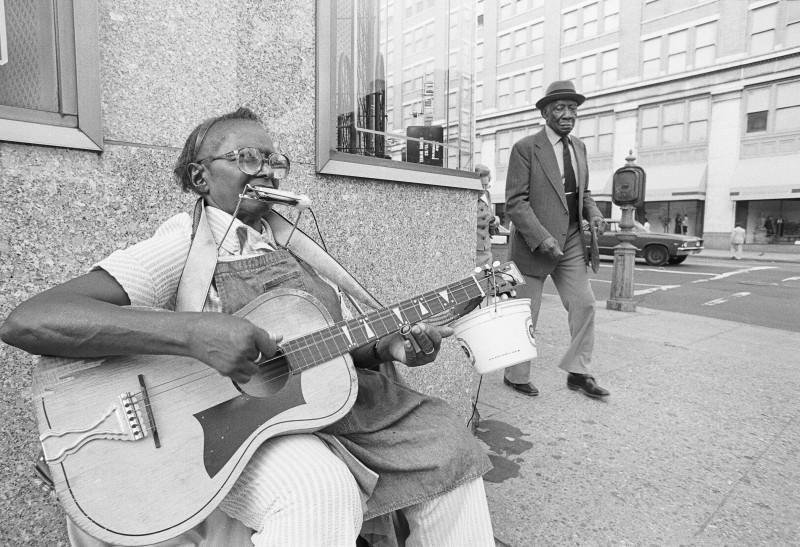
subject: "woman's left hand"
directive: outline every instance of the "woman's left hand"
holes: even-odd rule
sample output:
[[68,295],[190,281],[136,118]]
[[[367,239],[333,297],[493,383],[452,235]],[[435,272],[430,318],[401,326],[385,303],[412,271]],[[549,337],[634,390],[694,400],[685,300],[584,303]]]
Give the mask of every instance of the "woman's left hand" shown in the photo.
[[398,361],[410,367],[414,367],[424,365],[434,361],[440,349],[442,339],[454,335],[454,329],[444,326],[433,326],[422,323],[417,323],[411,327],[409,336],[415,343],[398,333],[382,338],[377,345],[378,354],[382,361]]

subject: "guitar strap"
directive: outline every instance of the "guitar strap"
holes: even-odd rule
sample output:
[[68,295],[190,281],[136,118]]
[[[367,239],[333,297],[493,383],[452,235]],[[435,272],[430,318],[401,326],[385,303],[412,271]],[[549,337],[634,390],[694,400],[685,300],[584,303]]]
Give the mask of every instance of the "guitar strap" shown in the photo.
[[[268,214],[266,219],[279,246],[288,250],[310,265],[319,273],[331,281],[347,294],[372,309],[383,307],[337,260],[330,255],[309,236],[295,226],[292,222],[273,210]],[[215,271],[217,260],[217,248],[206,215],[202,197],[196,201],[193,215],[192,244],[178,285],[176,311],[202,311]]]

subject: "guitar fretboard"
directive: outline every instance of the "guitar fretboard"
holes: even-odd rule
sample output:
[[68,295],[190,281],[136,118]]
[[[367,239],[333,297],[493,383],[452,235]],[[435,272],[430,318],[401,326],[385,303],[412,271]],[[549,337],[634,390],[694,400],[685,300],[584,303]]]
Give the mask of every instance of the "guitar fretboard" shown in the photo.
[[398,331],[405,325],[413,324],[434,316],[454,307],[465,304],[476,298],[483,297],[485,293],[479,281],[474,276],[404,301],[398,304],[376,310],[354,319],[339,322],[327,328],[287,341],[280,346],[296,373],[326,362],[334,358],[348,353],[356,348],[387,335]]

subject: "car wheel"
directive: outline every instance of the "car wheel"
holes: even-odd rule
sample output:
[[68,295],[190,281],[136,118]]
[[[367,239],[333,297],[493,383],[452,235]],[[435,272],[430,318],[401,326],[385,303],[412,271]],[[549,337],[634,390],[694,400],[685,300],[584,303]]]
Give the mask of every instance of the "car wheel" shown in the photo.
[[669,256],[668,251],[665,247],[658,245],[652,245],[645,248],[644,255],[645,261],[652,266],[660,266],[668,262]]
[[678,256],[670,258],[669,261],[670,264],[680,264],[684,262],[688,256],[689,255],[684,255],[682,256]]

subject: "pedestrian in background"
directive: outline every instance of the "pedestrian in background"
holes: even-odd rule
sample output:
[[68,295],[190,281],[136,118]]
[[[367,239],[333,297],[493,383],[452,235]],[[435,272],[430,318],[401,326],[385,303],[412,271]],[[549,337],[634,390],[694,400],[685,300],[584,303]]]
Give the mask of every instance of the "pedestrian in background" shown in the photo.
[[730,243],[731,259],[741,260],[743,243],[745,243],[746,231],[741,223],[736,223],[734,230],[732,231]]
[[499,224],[499,218],[495,216],[489,191],[491,176],[490,169],[484,165],[476,165],[474,170],[481,177],[482,191],[478,199],[477,206],[477,242],[475,262],[475,267],[483,267],[487,264],[491,265],[492,261],[491,242],[492,231],[496,231]]
[[682,233],[685,237],[688,233],[689,220],[688,215],[684,215],[681,223]]
[[651,225],[647,217],[644,217],[644,222],[643,226],[646,231],[649,232],[650,232],[651,228]]
[[[599,386],[589,372],[594,344],[595,301],[587,271],[589,260],[581,223],[584,218],[601,234],[605,231],[606,223],[588,188],[588,173],[586,147],[578,138],[569,136],[576,123],[578,107],[586,98],[577,92],[571,81],[557,81],[550,84],[545,95],[535,104],[547,122],[544,129],[515,143],[511,151],[506,182],[506,200],[508,215],[513,223],[509,255],[524,276],[525,284],[519,286],[517,292],[520,297],[531,299],[532,329],[536,327],[542,299],[542,291],[546,278],[551,275],[568,315],[571,342],[558,367],[568,372],[567,385],[569,389],[583,391],[588,397],[601,398],[609,395],[609,391]],[[531,396],[538,395],[538,389],[530,383],[530,361],[505,369],[504,383],[519,392]]]
[[681,226],[682,224],[681,215],[677,214],[675,218],[674,231],[675,234],[681,234],[682,230]]

